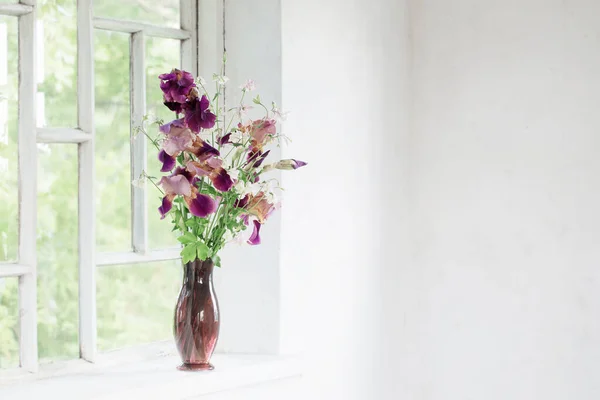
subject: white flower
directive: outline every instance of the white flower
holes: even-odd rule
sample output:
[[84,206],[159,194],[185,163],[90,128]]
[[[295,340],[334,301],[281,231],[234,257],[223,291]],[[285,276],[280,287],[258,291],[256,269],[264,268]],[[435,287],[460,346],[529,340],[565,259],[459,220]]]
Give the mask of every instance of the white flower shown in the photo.
[[206,80],[203,77],[199,76],[198,76],[196,80],[196,83],[202,86],[204,86],[206,84]]
[[246,229],[237,233],[234,240],[236,244],[242,245],[246,244],[252,235],[254,229],[253,226],[253,222],[256,218],[252,216],[250,216],[248,220],[248,224],[246,227]]
[[213,74],[213,81],[217,82],[219,85],[224,86],[229,80],[229,78],[227,76],[223,75]]
[[137,179],[132,180],[131,184],[135,187],[141,189],[145,189],[146,182],[146,178],[145,174],[143,174]]
[[238,181],[233,187],[236,193],[240,194],[243,198],[243,195],[245,195],[246,184],[242,181]]
[[248,111],[254,108],[255,107],[249,106],[239,106],[241,107],[236,107],[236,113],[237,117],[241,120],[245,118],[247,114]]
[[228,171],[229,176],[234,180],[237,180],[239,175],[239,170],[237,169],[233,169]]
[[274,116],[274,119],[278,122],[282,122],[286,120],[289,113],[289,111],[284,111],[280,110],[274,102],[272,104],[272,112]]
[[249,79],[246,83],[240,86],[240,89],[245,92],[248,91],[248,92],[252,91],[256,89],[256,85],[254,81],[251,79]]
[[226,243],[232,242],[235,237],[231,232],[230,230],[226,230],[224,234],[223,233],[223,238]]

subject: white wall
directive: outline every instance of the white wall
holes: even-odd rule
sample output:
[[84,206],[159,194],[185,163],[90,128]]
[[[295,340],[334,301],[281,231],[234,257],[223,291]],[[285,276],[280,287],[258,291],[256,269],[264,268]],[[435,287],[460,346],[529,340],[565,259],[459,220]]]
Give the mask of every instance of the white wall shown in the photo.
[[[594,241],[600,236],[600,157],[600,112],[600,24],[600,4],[590,0],[412,1],[408,12],[404,1],[382,0],[366,3],[358,1],[275,0],[261,3],[262,7],[281,8],[281,86],[283,107],[292,111],[284,130],[295,142],[282,153],[310,162],[307,168],[282,177],[287,193],[282,214],[279,289],[280,352],[304,351],[306,364],[305,389],[310,399],[510,400],[599,399],[600,381],[594,378],[600,365],[600,302],[598,291],[600,248]],[[238,31],[235,41],[246,42],[253,29]]]
[[[385,382],[382,372],[383,340],[383,301],[381,281],[386,279],[389,270],[406,267],[406,209],[402,200],[405,195],[403,177],[407,146],[407,75],[405,1],[283,0],[282,7],[283,106],[292,111],[284,129],[294,142],[283,154],[300,158],[310,163],[305,169],[284,175],[287,196],[282,215],[282,276],[284,293],[292,293],[292,297],[284,297],[282,327],[285,345],[305,350],[307,399],[385,399]],[[383,263],[386,245],[390,244],[382,229],[383,220],[395,224],[398,241],[395,245],[396,266]],[[382,188],[382,182],[393,184]]]
[[413,113],[410,151],[412,250],[414,256],[415,282],[421,293],[406,326],[413,331],[412,370],[403,375],[402,392],[406,399],[590,400],[600,398],[600,298],[599,294],[600,270],[600,86],[600,3],[592,0],[516,0],[492,1],[470,0],[412,1],[413,51]]

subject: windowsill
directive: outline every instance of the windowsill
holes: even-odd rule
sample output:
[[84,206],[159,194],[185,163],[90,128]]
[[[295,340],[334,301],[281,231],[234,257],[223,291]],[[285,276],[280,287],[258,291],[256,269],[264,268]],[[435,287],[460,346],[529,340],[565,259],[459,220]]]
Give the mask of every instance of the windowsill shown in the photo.
[[215,354],[212,361],[216,369],[209,372],[181,372],[175,368],[181,363],[171,344],[162,343],[134,349],[118,351],[102,355],[96,364],[91,364],[81,360],[42,365],[38,374],[32,374],[0,372],[0,398],[13,400],[46,398],[107,400],[132,399],[166,399],[173,400],[194,398],[199,396],[282,379],[302,376],[298,358],[276,356]]

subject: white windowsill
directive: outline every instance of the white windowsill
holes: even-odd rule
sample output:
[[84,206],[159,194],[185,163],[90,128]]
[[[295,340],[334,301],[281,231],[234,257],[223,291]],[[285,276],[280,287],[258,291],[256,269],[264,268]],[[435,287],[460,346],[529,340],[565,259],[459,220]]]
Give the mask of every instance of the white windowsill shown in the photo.
[[175,369],[180,363],[179,357],[174,353],[172,344],[161,343],[159,344],[105,354],[101,356],[96,364],[91,364],[81,360],[42,365],[38,374],[0,372],[0,399],[58,399],[131,400],[140,399],[173,400],[193,398],[212,393],[288,378],[301,376],[300,362],[297,358],[276,356],[215,354],[212,361],[216,369],[208,372],[182,372]]

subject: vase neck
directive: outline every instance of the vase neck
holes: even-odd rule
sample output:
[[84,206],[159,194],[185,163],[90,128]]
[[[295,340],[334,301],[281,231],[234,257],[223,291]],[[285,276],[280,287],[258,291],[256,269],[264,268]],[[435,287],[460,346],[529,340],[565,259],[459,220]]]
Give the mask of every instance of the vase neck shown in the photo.
[[184,264],[184,282],[195,282],[200,284],[211,283],[212,281],[212,274],[214,267],[214,262],[210,259],[204,260],[200,260],[196,259],[196,260]]

